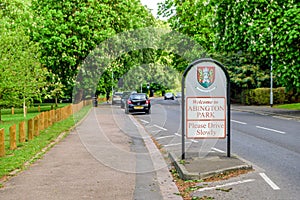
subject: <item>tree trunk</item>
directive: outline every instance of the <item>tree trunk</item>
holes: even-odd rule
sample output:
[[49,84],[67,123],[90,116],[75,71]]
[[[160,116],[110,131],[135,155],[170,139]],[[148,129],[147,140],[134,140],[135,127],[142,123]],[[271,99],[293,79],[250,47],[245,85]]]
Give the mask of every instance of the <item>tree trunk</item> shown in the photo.
[[56,95],[55,100],[55,106],[57,109],[58,105],[58,99]]
[[82,100],[83,94],[83,89],[79,89],[75,95],[74,103],[78,103]]

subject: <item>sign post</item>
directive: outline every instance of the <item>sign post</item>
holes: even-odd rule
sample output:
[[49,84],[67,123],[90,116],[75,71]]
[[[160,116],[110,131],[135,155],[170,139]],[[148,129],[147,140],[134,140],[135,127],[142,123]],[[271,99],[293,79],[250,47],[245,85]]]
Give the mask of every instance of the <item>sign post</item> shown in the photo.
[[182,159],[185,159],[185,137],[188,139],[225,139],[227,136],[227,156],[230,157],[230,79],[226,70],[222,64],[212,59],[204,58],[195,61],[188,66],[184,72],[182,78]]

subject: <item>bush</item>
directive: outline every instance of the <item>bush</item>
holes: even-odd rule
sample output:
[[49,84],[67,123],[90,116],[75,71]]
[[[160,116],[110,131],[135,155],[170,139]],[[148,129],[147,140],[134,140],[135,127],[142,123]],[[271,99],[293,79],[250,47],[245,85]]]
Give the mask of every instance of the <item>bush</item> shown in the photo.
[[[270,88],[255,88],[257,89],[244,90],[242,93],[241,100],[242,104],[249,105],[269,105],[270,103]],[[274,88],[273,91],[273,104],[282,104],[285,102],[286,96],[285,88],[281,87],[279,88]]]
[[277,88],[273,90],[274,104],[281,104],[285,103],[286,98],[286,94],[285,89],[284,87],[279,87],[281,88]]

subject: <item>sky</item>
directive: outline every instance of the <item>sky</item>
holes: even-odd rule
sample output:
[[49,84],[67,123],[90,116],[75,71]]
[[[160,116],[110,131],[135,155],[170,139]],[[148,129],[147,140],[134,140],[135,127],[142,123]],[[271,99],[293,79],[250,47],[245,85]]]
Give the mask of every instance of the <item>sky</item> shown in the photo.
[[164,2],[164,0],[141,0],[141,2],[143,5],[147,5],[148,8],[152,9],[152,13],[156,19],[157,15],[157,10],[158,8],[157,3]]

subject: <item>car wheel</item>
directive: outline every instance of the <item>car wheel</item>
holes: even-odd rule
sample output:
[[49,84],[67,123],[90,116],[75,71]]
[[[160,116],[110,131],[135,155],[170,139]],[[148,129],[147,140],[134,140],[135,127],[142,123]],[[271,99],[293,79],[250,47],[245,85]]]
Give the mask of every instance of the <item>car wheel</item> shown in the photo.
[[151,114],[151,109],[150,109],[146,111],[146,114]]

